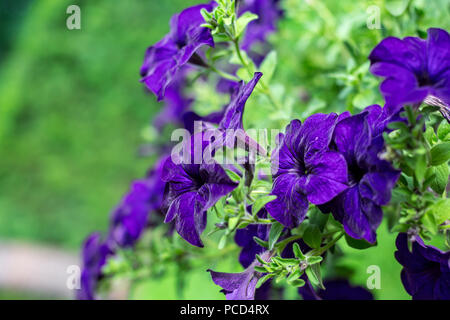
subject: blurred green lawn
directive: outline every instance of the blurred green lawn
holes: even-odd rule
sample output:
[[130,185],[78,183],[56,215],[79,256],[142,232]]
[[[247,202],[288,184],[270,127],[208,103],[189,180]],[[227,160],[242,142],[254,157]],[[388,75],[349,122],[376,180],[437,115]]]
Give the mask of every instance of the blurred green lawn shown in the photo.
[[[152,95],[146,93],[139,81],[139,70],[146,47],[156,41],[167,31],[170,15],[195,2],[186,0],[152,1],[67,1],[39,0],[2,3],[3,16],[10,18],[3,21],[2,43],[9,51],[1,50],[0,79],[0,237],[45,242],[76,249],[90,231],[106,229],[109,213],[126,190],[131,180],[143,176],[151,161],[137,156],[137,151],[142,141],[141,132],[158,108]],[[77,4],[81,7],[82,29],[69,31],[66,27],[66,7],[71,4]]]

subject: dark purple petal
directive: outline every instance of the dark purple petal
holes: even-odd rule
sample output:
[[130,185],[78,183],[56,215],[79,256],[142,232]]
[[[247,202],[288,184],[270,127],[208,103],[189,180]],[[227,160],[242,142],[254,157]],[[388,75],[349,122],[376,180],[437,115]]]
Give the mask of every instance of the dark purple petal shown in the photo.
[[420,104],[428,95],[432,95],[450,104],[450,96],[448,88],[449,76],[447,73],[450,67],[450,36],[446,30],[432,28],[428,30],[428,39],[424,40],[412,37],[401,39],[389,37],[380,42],[374,49],[370,55],[371,65],[370,71],[374,74],[379,76],[385,78],[380,87],[380,89],[386,100],[386,106],[391,109],[392,115],[396,114],[406,104]]
[[318,205],[326,203],[343,191],[348,188],[347,183],[347,164],[344,157],[340,154],[332,151],[320,153],[310,158],[306,164],[306,169],[311,168],[311,171],[306,182],[304,187],[309,201],[314,204]]
[[207,45],[213,47],[214,42],[209,28],[201,27],[204,20],[200,12],[203,8],[209,11],[213,9],[215,2],[209,4],[193,6],[184,10],[180,13],[173,16],[171,20],[171,32],[160,41],[147,49],[143,65],[140,72],[142,77],[141,81],[157,96],[158,100],[162,100],[165,95],[166,89],[174,80],[179,70],[191,60],[202,46]]
[[241,81],[239,88],[234,92],[230,103],[226,109],[224,117],[220,123],[219,128],[224,130],[229,129],[243,129],[242,121],[245,105],[248,99],[252,93],[255,87],[262,76],[263,73],[257,72],[249,83],[245,84]]
[[283,174],[274,179],[273,187],[271,195],[277,196],[277,198],[266,205],[267,210],[272,217],[285,226],[289,228],[293,228],[299,225],[304,220],[309,206],[306,195],[302,193],[299,187],[302,183],[302,179],[295,174]]
[[[256,260],[242,272],[238,273],[229,273],[217,272],[210,270],[207,271],[210,272],[213,282],[217,285],[223,288],[223,291],[226,295],[227,300],[254,300],[256,287],[258,281],[264,274],[255,271],[253,267],[262,265]],[[267,262],[270,258],[270,253],[267,251],[261,255],[261,258]]]
[[450,300],[450,252],[444,252],[434,247],[425,245],[420,237],[416,236],[412,244],[412,251],[410,252],[408,246],[408,237],[406,233],[402,233],[397,236],[396,245],[398,250],[394,253],[397,260],[403,267],[401,275],[402,281],[407,292],[412,296],[414,300]]

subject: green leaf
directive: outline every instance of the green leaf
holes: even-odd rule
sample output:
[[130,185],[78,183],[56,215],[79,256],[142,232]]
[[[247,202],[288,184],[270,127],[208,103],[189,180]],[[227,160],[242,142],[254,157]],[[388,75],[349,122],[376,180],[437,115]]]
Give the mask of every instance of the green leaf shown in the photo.
[[321,289],[325,289],[323,285],[322,276],[321,278],[320,264],[314,264],[307,268],[305,271],[308,277],[308,278],[311,282],[313,284],[321,288]]
[[305,256],[304,256],[298,243],[296,241],[293,245],[293,251],[295,256],[301,260],[305,260]]
[[262,247],[267,248],[269,247],[269,245],[267,241],[264,241],[255,236],[254,238],[253,236],[253,239],[256,243]]
[[249,23],[254,20],[258,19],[258,15],[252,13],[248,11],[247,11],[238,18],[236,22],[236,37],[239,37],[243,32]]
[[450,142],[444,142],[434,146],[431,150],[431,157],[432,159],[431,164],[434,166],[440,165],[449,161],[450,157]]
[[321,233],[319,228],[315,225],[309,225],[305,231],[304,236],[303,234],[303,239],[306,243],[308,245],[312,248],[316,249],[320,247],[322,240],[322,233]]
[[449,141],[450,139],[450,124],[446,121],[448,120],[443,120],[439,127],[438,126],[437,134],[440,140],[447,141]]
[[265,83],[269,84],[273,76],[277,63],[277,55],[276,51],[271,51],[265,58],[261,64],[260,70],[263,74]]
[[399,121],[397,122],[392,122],[388,124],[388,128],[394,130],[398,130],[409,131],[408,125],[403,122]]
[[221,250],[225,247],[227,240],[227,235],[225,234],[220,238],[218,246],[219,251],[220,250]]
[[433,128],[434,127],[428,126],[424,134],[425,138],[428,142],[430,145],[434,145],[438,140],[435,132]]
[[431,187],[435,192],[439,194],[443,194],[446,189],[448,181],[449,175],[449,168],[447,163],[444,163],[441,165],[429,168],[430,172],[430,175],[434,176],[431,182]]
[[302,287],[304,286],[306,282],[302,279],[298,279],[294,280],[288,283],[291,285],[295,287]]
[[239,217],[231,217],[230,219],[229,217],[228,224],[228,229],[230,230],[234,230],[236,227],[240,219]]
[[320,211],[317,207],[315,207],[310,211],[309,216],[309,221],[311,225],[316,225],[319,229],[322,232],[327,223],[330,216],[329,214],[325,214]]
[[321,262],[324,259],[320,256],[311,256],[307,258],[307,262],[309,265],[313,265]]
[[415,175],[418,182],[419,180],[420,185],[422,185],[422,183],[424,180],[427,168],[427,162],[425,154],[424,154],[416,157],[415,170]]
[[361,239],[355,239],[345,234],[345,239],[348,245],[352,248],[360,250],[366,249],[371,247],[374,246],[365,240]]
[[389,0],[391,1],[386,1],[385,4],[387,11],[392,15],[396,17],[397,17],[403,14],[407,8],[409,3],[409,0]]
[[287,279],[287,280],[289,283],[296,280],[301,276],[303,272],[298,268],[297,268],[292,272],[291,272]]
[[226,172],[232,181],[233,180],[234,182],[238,182],[242,179],[241,178],[238,174],[231,170],[227,169],[225,169]]
[[269,246],[269,250],[271,250],[273,249],[275,244],[278,240],[284,228],[284,226],[278,222],[274,222],[271,227],[269,234],[269,242],[268,240]]
[[272,274],[268,274],[259,279],[257,283],[256,288],[260,288],[266,281],[274,277],[274,275]]
[[264,267],[260,266],[254,266],[254,270],[261,273],[267,273],[267,271]]
[[276,199],[277,197],[273,195],[267,195],[269,196],[264,196],[259,198],[253,203],[252,210],[252,215],[255,216],[256,216],[259,211],[268,203]]
[[437,225],[439,225],[446,221],[450,219],[450,198],[445,198],[447,199],[442,199],[438,201],[432,205],[428,208],[425,215],[430,214],[434,217],[434,220]]
[[261,257],[259,254],[255,254],[257,255],[255,256],[259,263],[263,264],[262,265],[266,264],[266,263]]

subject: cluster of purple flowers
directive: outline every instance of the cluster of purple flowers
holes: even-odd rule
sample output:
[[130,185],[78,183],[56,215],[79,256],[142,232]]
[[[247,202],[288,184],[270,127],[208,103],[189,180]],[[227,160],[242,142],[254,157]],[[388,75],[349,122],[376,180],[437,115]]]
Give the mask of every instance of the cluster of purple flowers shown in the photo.
[[[383,134],[391,120],[396,119],[405,104],[418,105],[431,95],[448,105],[450,100],[450,38],[446,30],[430,29],[427,40],[409,37],[402,40],[390,37],[382,41],[370,54],[371,73],[385,78],[380,89],[386,100],[385,108],[373,104],[355,116],[348,113],[315,114],[303,121],[293,120],[279,137],[276,149],[272,153],[272,194],[277,197],[258,212],[260,218],[272,217],[285,227],[285,235],[304,221],[310,204],[316,205],[323,213],[330,213],[342,224],[348,236],[376,243],[376,231],[383,217],[382,206],[388,204],[400,173],[380,156],[385,148]],[[151,212],[159,212],[165,215],[165,223],[172,223],[181,237],[194,246],[203,247],[201,236],[207,221],[207,211],[239,185],[230,178],[223,166],[214,161],[207,163],[185,163],[175,161],[174,157],[164,157],[145,179],[134,182],[131,189],[112,214],[110,230],[105,241],[96,232],[86,240],[83,250],[82,288],[78,298],[89,299],[95,298],[95,288],[102,275],[101,269],[118,248],[133,247],[147,226]],[[202,118],[189,110],[192,100],[183,94],[187,74],[195,67],[208,68],[203,49],[216,46],[210,29],[202,27],[203,19],[200,10],[212,11],[217,4],[213,1],[208,4],[191,7],[173,16],[170,23],[171,31],[162,40],[148,48],[141,71],[142,81],[160,100],[164,99],[165,107],[155,120],[155,126],[159,131],[168,123],[175,123],[193,131],[193,121],[201,119],[212,125],[216,123],[219,133],[228,129],[243,129],[242,121],[245,105],[263,74],[257,72],[249,83],[234,83],[228,87],[231,94],[230,103],[221,111]],[[398,236],[396,258],[403,265],[402,280],[408,293],[415,298],[449,299],[449,255],[424,244],[420,238],[415,239],[412,253],[408,251],[406,235]],[[265,262],[271,259],[273,252],[261,247],[253,240],[255,236],[265,241],[269,235],[270,225],[250,225],[236,232],[235,241],[242,249],[239,260],[245,270],[235,274],[210,271],[213,281],[222,288],[228,299],[253,299],[270,287],[270,281],[257,291],[256,284],[263,275],[254,269],[261,264],[255,257],[258,253]],[[276,27],[276,21],[282,16],[278,0],[238,0],[238,16],[248,11],[258,14],[259,19],[250,23],[241,47],[257,60],[258,54],[263,56],[267,51],[255,50],[254,44],[267,45],[266,38]],[[299,291],[305,299],[372,298],[371,294],[344,281],[330,281],[327,291],[315,292],[305,278],[307,286]],[[214,147],[232,144],[225,139],[217,139]],[[198,151],[202,154],[208,143],[201,144],[201,150],[191,148],[193,158]],[[292,255],[292,243],[289,252],[284,252],[285,256]],[[240,137],[248,142],[248,136]]]
[[166,160],[163,158],[154,169],[150,171],[145,179],[134,181],[131,186],[131,190],[125,195],[119,204],[111,214],[110,228],[106,239],[102,239],[101,233],[94,233],[87,237],[83,245],[82,254],[83,269],[81,277],[81,288],[76,295],[80,299],[94,299],[96,287],[99,280],[103,277],[102,270],[106,263],[108,258],[114,255],[118,248],[132,248],[138,240],[149,223],[149,216],[151,212],[159,214],[162,203],[164,189],[164,185],[160,182],[162,174],[162,163]]

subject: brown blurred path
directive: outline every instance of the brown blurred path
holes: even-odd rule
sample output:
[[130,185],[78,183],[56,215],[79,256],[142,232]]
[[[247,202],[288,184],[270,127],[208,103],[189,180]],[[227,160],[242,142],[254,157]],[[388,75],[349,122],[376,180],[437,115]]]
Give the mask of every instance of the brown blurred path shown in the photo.
[[31,293],[37,297],[48,298],[64,298],[69,299],[74,297],[75,290],[69,289],[67,285],[69,278],[77,267],[70,268],[70,266],[79,266],[79,258],[77,254],[64,251],[60,249],[56,248],[18,242],[0,242],[0,290],[12,290],[15,292],[22,292]]

